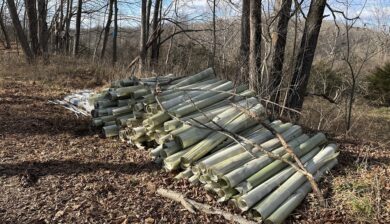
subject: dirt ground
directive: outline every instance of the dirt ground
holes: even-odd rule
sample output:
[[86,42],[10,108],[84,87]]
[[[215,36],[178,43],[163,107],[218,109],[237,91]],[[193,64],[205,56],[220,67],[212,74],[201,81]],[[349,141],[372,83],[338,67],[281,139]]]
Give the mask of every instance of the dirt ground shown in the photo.
[[[160,166],[151,161],[146,151],[127,146],[117,139],[102,139],[97,132],[90,129],[88,119],[81,119],[59,106],[48,104],[48,100],[61,98],[71,90],[82,88],[79,82],[67,81],[64,85],[31,79],[27,74],[18,75],[7,72],[0,76],[0,223],[227,223],[222,217],[200,213],[191,214],[180,205],[157,195],[154,190],[161,187],[184,193],[188,197],[198,201],[231,210],[226,204],[218,204],[212,194],[206,192],[199,187],[189,185],[186,181],[178,181],[173,178],[175,174],[163,171]],[[312,193],[305,201],[291,216],[287,222],[300,223],[323,223],[390,222],[389,210],[390,196],[390,157],[389,148],[378,143],[364,143],[357,141],[347,141],[335,138],[341,145],[340,165],[320,185],[328,204],[327,208],[320,208]]]

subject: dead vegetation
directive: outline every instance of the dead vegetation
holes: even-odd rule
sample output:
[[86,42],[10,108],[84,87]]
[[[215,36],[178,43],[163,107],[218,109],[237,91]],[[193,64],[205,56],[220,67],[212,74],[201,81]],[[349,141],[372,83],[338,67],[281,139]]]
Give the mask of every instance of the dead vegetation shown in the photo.
[[[174,223],[225,222],[222,217],[198,213],[192,214],[185,210],[181,205],[157,195],[155,191],[160,187],[177,191],[196,201],[220,207],[213,195],[184,181],[173,180],[174,174],[164,172],[159,165],[152,163],[146,151],[141,151],[125,145],[117,139],[102,139],[96,131],[90,129],[88,119],[78,119],[74,115],[60,107],[46,103],[51,99],[61,98],[67,93],[76,89],[101,86],[125,73],[121,69],[104,68],[97,65],[92,65],[82,60],[76,62],[70,59],[52,57],[50,64],[29,66],[17,60],[2,62],[0,73],[0,189],[3,195],[0,199],[0,223],[51,223],[55,222],[76,223],[106,222],[115,223],[150,223],[165,222]],[[390,168],[389,137],[384,128],[389,126],[389,110],[357,106],[355,112],[361,114],[358,124],[352,131],[352,135],[359,138],[346,138],[336,131],[332,133],[333,139],[340,144],[340,163],[333,173],[319,184],[327,202],[327,208],[320,209],[316,198],[312,193],[296,212],[290,217],[289,222],[334,222],[353,223],[358,222],[383,223],[390,222]],[[341,122],[328,114],[323,122],[329,125],[328,130]],[[305,106],[315,108],[325,103],[308,100]],[[308,113],[313,116],[309,127],[313,127],[318,116]]]

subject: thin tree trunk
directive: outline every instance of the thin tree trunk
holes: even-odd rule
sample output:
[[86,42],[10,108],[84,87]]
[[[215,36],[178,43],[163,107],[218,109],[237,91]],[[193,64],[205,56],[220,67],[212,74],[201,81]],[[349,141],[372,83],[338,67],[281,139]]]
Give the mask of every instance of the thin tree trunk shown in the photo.
[[292,2],[292,0],[282,0],[279,11],[279,17],[275,33],[274,34],[274,47],[272,60],[271,65],[271,83],[270,87],[271,91],[271,101],[276,102],[274,103],[279,103],[280,93],[280,86],[283,74],[283,68],[285,52],[285,48],[286,44],[288,29],[288,25],[290,17],[290,13]]
[[213,4],[212,8],[213,7],[212,11],[213,15],[213,45],[211,59],[211,66],[214,67],[215,67],[216,48],[216,0],[213,0]]
[[103,59],[105,54],[106,47],[108,39],[110,28],[112,20],[113,10],[114,0],[110,0],[109,5],[108,16],[106,26],[105,25],[103,40],[101,54],[100,58]]
[[46,20],[47,16],[47,6],[45,1],[39,0],[38,3],[38,25],[39,45],[41,50],[44,57],[47,57],[48,49],[48,37],[49,37],[47,24]]
[[290,88],[288,94],[287,107],[292,108],[297,110],[301,110],[303,105],[306,89],[308,82],[316,48],[319,34],[323,18],[323,15],[326,3],[326,0],[313,0],[310,5],[308,15],[306,20],[302,38],[300,48],[298,51],[297,60],[294,68],[293,77],[291,81]]
[[38,31],[38,22],[36,4],[36,0],[25,0],[25,6],[28,17],[29,27],[29,33],[31,44],[31,49],[34,55],[38,55],[39,54],[39,50]]
[[112,63],[114,66],[117,61],[117,43],[118,25],[118,18],[117,20],[118,12],[118,5],[117,7],[118,0],[114,0],[114,7],[115,11],[114,18],[114,26],[113,43],[113,52]]
[[78,0],[78,6],[76,18],[76,28],[75,41],[73,55],[75,55],[75,56],[79,54],[80,37],[81,25],[81,20],[82,4],[82,0]]
[[242,5],[241,27],[241,34],[240,55],[240,59],[241,67],[240,71],[241,75],[241,79],[246,80],[247,75],[248,71],[249,51],[250,35],[250,25],[249,21],[250,9],[250,0],[243,0]]
[[29,46],[27,38],[24,32],[18,17],[17,11],[14,0],[7,0],[9,11],[15,30],[19,41],[21,45],[25,55],[26,59],[27,62],[30,63],[33,61],[34,57],[34,56]]
[[[148,0],[147,4],[146,19],[146,35],[147,39],[148,39],[150,32],[149,33],[150,29],[150,17],[152,4],[152,0]],[[155,0],[157,1],[159,0]]]
[[260,71],[261,63],[261,34],[262,30],[261,23],[261,1],[255,0],[250,0],[250,40],[249,63],[249,85],[250,89],[255,91],[258,95],[261,84],[261,69]]
[[[156,30],[160,28],[158,26],[159,22],[159,13],[160,5],[162,0],[156,0],[154,9],[153,16],[152,32],[153,34],[157,34],[159,32]],[[151,46],[151,54],[150,58],[151,60],[150,62],[153,69],[155,68],[155,67],[158,63],[158,51],[159,49],[158,38],[155,38]]]
[[140,53],[139,68],[139,72],[143,72],[144,68],[145,70],[146,60],[146,44],[147,38],[146,33],[147,27],[146,22],[147,24],[146,17],[146,10],[147,0],[142,0],[141,9],[141,25],[140,44],[140,49],[139,47]]
[[69,32],[70,28],[70,24],[72,16],[73,0],[68,0],[67,3],[67,11],[65,25],[65,46],[67,54],[69,54],[71,51],[70,46],[70,36]]
[[[172,35],[170,39],[169,46],[167,52],[165,63],[165,65],[168,65],[172,49],[173,43],[173,41],[174,35]],[[176,32],[176,26],[175,25],[173,30],[172,33],[173,34]]]
[[3,1],[0,11],[0,27],[3,33],[5,41],[4,45],[5,49],[10,49],[11,47],[10,39],[9,38],[6,28],[3,18],[3,11],[4,7],[4,3]]

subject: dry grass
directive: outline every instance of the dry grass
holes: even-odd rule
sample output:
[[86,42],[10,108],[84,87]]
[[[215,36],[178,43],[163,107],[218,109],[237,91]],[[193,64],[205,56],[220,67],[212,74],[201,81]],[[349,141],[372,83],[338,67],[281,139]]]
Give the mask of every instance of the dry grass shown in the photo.
[[390,145],[390,108],[370,106],[366,100],[362,98],[358,98],[354,104],[352,116],[352,126],[350,131],[346,133],[346,123],[345,102],[341,102],[338,104],[333,104],[321,98],[313,97],[308,97],[304,103],[303,117],[300,119],[303,125],[312,129],[326,132],[335,136],[340,136],[367,141],[377,142],[384,145]]
[[119,66],[113,67],[109,64],[101,63],[92,63],[91,58],[79,58],[75,60],[73,57],[59,56],[51,56],[48,62],[41,60],[36,61],[33,65],[27,65],[21,55],[13,54],[12,56],[4,55],[0,56],[0,72],[3,78],[8,77],[20,78],[22,80],[38,82],[56,87],[79,89],[100,87],[106,85],[113,80],[123,78],[129,75],[124,66]]

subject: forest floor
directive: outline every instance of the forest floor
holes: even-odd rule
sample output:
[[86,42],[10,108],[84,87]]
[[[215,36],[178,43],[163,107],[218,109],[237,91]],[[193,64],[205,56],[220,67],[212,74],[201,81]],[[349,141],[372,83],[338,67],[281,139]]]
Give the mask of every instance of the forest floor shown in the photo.
[[[227,223],[222,217],[200,213],[192,214],[185,210],[181,205],[161,197],[154,192],[159,187],[170,189],[183,193],[189,198],[234,212],[228,205],[217,203],[213,195],[183,180],[179,181],[174,179],[175,174],[166,172],[149,158],[147,151],[128,146],[116,139],[102,139],[96,131],[90,129],[88,118],[78,118],[72,113],[57,105],[48,104],[48,100],[59,99],[73,90],[102,85],[102,81],[96,81],[94,72],[82,70],[71,72],[59,72],[60,66],[48,73],[36,66],[28,66],[16,63],[0,67],[0,193],[0,223],[185,223]],[[390,148],[379,142],[334,138],[340,145],[339,166],[319,185],[328,203],[327,208],[321,208],[312,193],[289,218],[288,222],[313,223],[333,222],[344,223],[369,222],[390,223]]]

